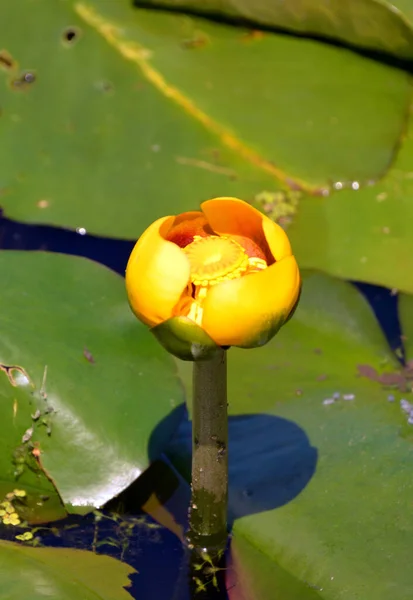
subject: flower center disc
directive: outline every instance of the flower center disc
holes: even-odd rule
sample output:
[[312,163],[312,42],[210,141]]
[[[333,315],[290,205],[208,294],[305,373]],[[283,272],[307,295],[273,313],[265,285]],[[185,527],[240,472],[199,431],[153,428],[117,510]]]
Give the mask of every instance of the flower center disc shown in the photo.
[[191,271],[191,282],[195,285],[208,286],[228,279],[239,278],[248,268],[248,257],[241,245],[235,241],[227,237],[210,236],[206,237],[195,237],[194,241],[183,249],[189,259]]

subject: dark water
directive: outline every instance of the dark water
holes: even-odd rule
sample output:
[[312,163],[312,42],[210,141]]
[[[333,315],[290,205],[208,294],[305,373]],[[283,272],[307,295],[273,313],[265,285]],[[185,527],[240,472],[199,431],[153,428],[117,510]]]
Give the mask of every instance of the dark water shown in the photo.
[[[135,599],[189,600],[187,556],[178,538],[165,527],[161,527],[144,513],[132,514],[138,504],[133,488],[122,497],[124,517],[113,520],[108,511],[119,507],[109,506],[105,516],[72,517],[54,527],[42,529],[36,535],[43,545],[76,547],[109,554],[125,561],[139,572],[131,576],[132,586],[129,590]],[[230,418],[229,433],[232,456],[243,455],[242,461],[229,465],[231,481],[230,498],[230,521],[239,517],[283,505],[300,493],[314,473],[317,460],[317,451],[311,445],[304,431],[291,421],[267,415],[245,415]],[[83,256],[103,264],[122,275],[135,240],[120,240],[80,234],[60,228],[22,224],[0,216],[0,248],[24,251],[41,250]],[[400,328],[397,312],[397,295],[393,295],[388,289],[373,285],[354,283],[369,301],[392,348],[400,348]],[[166,458],[162,468],[169,469],[168,477],[174,480],[172,492],[166,496],[166,506],[174,516],[176,521],[185,528],[189,498],[189,485],[172,469]],[[170,454],[178,463],[183,449],[189,450],[191,433],[185,410],[179,409],[182,413],[182,425],[170,447]],[[290,455],[281,461],[277,459],[277,453],[284,452],[282,439],[286,436],[294,441]],[[225,583],[219,591],[212,587],[204,597],[226,599]],[[0,537],[14,539],[16,529],[2,527]],[[294,471],[293,485],[285,485],[286,473],[289,469]],[[261,466],[262,478],[257,473],[257,464]],[[277,444],[268,444],[268,440],[278,440]],[[241,462],[245,468],[238,468]],[[250,442],[246,446],[246,436]],[[166,478],[157,476],[157,480]]]

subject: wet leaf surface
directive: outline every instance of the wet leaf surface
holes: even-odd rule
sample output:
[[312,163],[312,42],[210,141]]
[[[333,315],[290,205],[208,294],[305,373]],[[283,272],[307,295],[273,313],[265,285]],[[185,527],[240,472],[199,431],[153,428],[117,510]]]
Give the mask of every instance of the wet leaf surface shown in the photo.
[[[398,366],[366,301],[352,285],[317,274],[307,274],[304,278],[302,299],[294,317],[268,345],[259,350],[247,351],[233,349],[229,350],[229,410],[232,415],[243,415],[245,426],[229,450],[233,486],[242,490],[248,513],[235,520],[233,528],[238,562],[246,565],[244,574],[258,599],[265,585],[266,599],[288,598],[291,587],[291,598],[316,597],[316,593],[328,599],[387,599],[390,587],[398,598],[407,600],[413,592],[413,576],[403,565],[413,528],[409,509],[412,491],[410,480],[413,432],[406,411],[400,403],[402,393],[359,375],[357,365],[369,365],[381,374],[398,372]],[[305,463],[290,460],[299,447],[297,439],[287,433],[295,428],[304,432],[310,443],[300,447],[305,457],[313,446],[317,453],[316,469],[303,487],[288,498],[288,491],[300,482]],[[241,446],[259,448],[254,427],[249,430],[247,416],[252,407],[268,417],[266,427],[260,430],[261,448],[267,443],[278,449],[271,466],[252,452],[239,452]],[[278,433],[270,424],[273,418],[287,421]],[[189,390],[188,368],[180,364],[180,370]],[[293,577],[296,583],[292,585],[286,573]],[[276,500],[285,493],[283,504]],[[268,565],[268,561],[275,563],[273,571]],[[277,569],[285,576],[275,577]],[[243,460],[237,464],[238,454]],[[263,511],[263,497],[267,503]]]
[[[103,504],[127,487],[148,465],[148,444],[151,437],[151,453],[155,458],[168,441],[180,420],[179,412],[173,410],[183,399],[172,361],[147,330],[132,314],[126,301],[123,279],[103,267],[85,259],[44,253],[3,252],[0,256],[3,289],[0,301],[1,326],[0,353],[3,365],[20,365],[31,382],[18,370],[13,372],[19,386],[13,385],[4,369],[0,371],[0,382],[4,406],[4,417],[0,425],[2,445],[1,470],[6,493],[23,484],[40,489],[42,494],[50,493],[50,486],[38,472],[42,467],[51,478],[69,511],[84,511]],[[13,457],[16,448],[21,449],[23,458],[21,479],[15,481]],[[156,437],[151,436],[152,428],[171,413]],[[84,354],[85,347],[94,355],[93,363]]]
[[[2,46],[13,59],[13,68],[0,70],[0,87],[3,91],[0,120],[0,131],[3,142],[0,154],[0,204],[9,216],[29,222],[54,224],[94,233],[135,238],[155,219],[166,214],[193,209],[205,198],[221,195],[252,196],[259,190],[272,184],[273,177],[257,168],[222,140],[221,136],[193,118],[169,97],[169,87],[161,91],[162,81],[156,87],[149,62],[149,51],[119,37],[117,28],[109,23],[103,30],[84,18],[95,8],[87,4],[41,0],[34,6],[31,0],[22,0],[16,17],[16,3],[8,0],[2,7],[0,30]],[[135,14],[129,2],[120,1],[119,5],[126,19]],[[30,71],[36,74],[35,80],[26,83],[22,74]],[[116,4],[104,2],[102,7]]]
[[[280,34],[251,35],[249,30],[193,18],[134,9],[130,2],[109,3],[104,1],[60,3],[40,2],[36,30],[31,25],[29,0],[25,0],[24,24],[13,19],[15,4],[6,2],[3,23],[11,24],[2,31],[6,68],[1,75],[6,90],[0,126],[7,151],[4,155],[1,203],[9,216],[32,222],[50,223],[113,236],[136,237],[157,217],[190,209],[208,197],[234,195],[252,201],[263,191],[280,189],[281,183],[318,192],[337,181],[364,183],[376,179],[386,171],[400,142],[411,94],[411,82],[406,72],[345,50],[309,39],[298,39]],[[35,42],[40,36],[45,41],[41,46]],[[54,73],[65,73],[60,80]]]
[[406,274],[412,270],[413,242],[409,225],[413,218],[413,173],[412,169],[413,143],[413,126],[411,120],[398,155],[393,165],[385,177],[375,185],[364,187],[359,190],[343,189],[332,193],[330,197],[324,198],[309,197],[302,200],[288,232],[300,265],[305,268],[317,268],[340,277],[380,284],[399,291],[413,292],[413,278]]

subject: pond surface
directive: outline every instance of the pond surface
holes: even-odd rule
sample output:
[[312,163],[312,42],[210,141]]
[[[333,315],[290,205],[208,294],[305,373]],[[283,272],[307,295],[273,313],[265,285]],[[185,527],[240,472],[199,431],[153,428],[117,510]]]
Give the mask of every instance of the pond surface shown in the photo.
[[[71,517],[61,522],[40,528],[35,533],[36,542],[47,546],[80,548],[108,554],[125,561],[136,569],[137,573],[132,576],[132,586],[128,590],[134,598],[141,600],[158,598],[164,600],[189,600],[187,556],[179,539],[168,527],[163,527],[144,512],[134,513],[135,507],[143,502],[136,502],[136,489],[133,485],[122,497],[122,507],[113,503],[104,511],[85,517]],[[57,252],[82,256],[101,263],[123,276],[127,260],[136,240],[111,239],[89,235],[81,229],[77,232],[46,226],[25,225],[0,216],[0,248],[4,250],[39,251]],[[400,344],[400,328],[397,315],[397,294],[381,287],[355,283],[371,304],[392,348],[396,349]],[[299,457],[302,477],[296,490],[288,490],[285,499],[277,488],[277,473],[274,473],[274,485],[269,485],[255,502],[259,501],[261,510],[273,508],[291,500],[303,488],[315,469],[316,457],[310,445],[304,440],[303,455]],[[176,484],[171,494],[167,494],[165,506],[173,517],[174,522],[184,530],[186,526],[189,486],[176,472]],[[240,490],[241,503],[236,504],[240,513],[232,515],[231,520],[249,513],[247,487],[247,467],[243,473],[238,473],[235,488]],[[223,599],[229,597],[225,588],[234,585],[232,576],[219,576],[219,590],[211,585],[205,597]],[[268,417],[258,415],[248,421],[248,436],[252,443],[260,444],[262,427],[261,420]],[[235,443],[243,438],[243,418],[230,418],[230,429]],[[185,417],[175,439],[190,443],[190,425]],[[14,540],[17,530],[9,527],[0,526],[0,538]],[[285,429],[287,422],[281,419],[270,426],[278,428],[277,435]],[[263,446],[264,457],[272,462],[274,448]],[[203,594],[199,593],[196,598],[202,599]]]

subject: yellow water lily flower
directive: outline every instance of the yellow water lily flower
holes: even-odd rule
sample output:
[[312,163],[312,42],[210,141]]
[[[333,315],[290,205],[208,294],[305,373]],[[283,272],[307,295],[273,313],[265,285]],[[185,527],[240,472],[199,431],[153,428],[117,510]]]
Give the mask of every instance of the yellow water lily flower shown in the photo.
[[222,197],[201,203],[201,210],[160,218],[147,229],[136,243],[129,259],[126,271],[126,287],[131,308],[139,319],[149,326],[164,346],[175,355],[188,360],[205,359],[215,346],[257,347],[267,343],[291,315],[298,301],[301,282],[298,268],[285,230],[247,203],[235,198]]

